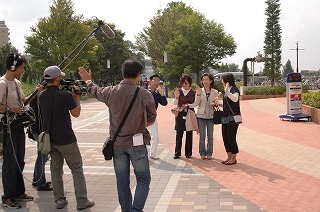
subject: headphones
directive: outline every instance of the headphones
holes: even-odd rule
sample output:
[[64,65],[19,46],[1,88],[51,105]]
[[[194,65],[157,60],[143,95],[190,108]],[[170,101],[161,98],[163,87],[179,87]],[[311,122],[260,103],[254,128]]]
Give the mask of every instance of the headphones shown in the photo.
[[16,66],[18,62],[21,58],[20,55],[13,54],[13,63],[11,67],[10,68],[12,72],[16,71],[17,67]]

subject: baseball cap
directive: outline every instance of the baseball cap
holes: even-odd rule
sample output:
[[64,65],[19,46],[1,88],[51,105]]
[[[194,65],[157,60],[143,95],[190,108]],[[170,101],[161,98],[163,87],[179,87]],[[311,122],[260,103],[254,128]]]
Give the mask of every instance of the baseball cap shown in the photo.
[[61,71],[59,67],[57,66],[51,66],[47,67],[44,71],[44,76],[43,74],[44,79],[53,79],[59,76],[65,76],[65,73]]

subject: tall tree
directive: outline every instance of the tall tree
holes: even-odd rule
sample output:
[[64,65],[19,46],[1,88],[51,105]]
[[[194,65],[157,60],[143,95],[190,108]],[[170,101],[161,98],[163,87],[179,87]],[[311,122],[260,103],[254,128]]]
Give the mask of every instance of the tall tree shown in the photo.
[[294,71],[292,67],[291,62],[292,61],[288,60],[285,65],[284,67],[283,76],[284,77],[286,77],[288,73],[294,72]]
[[265,3],[267,4],[266,13],[267,18],[265,34],[264,47],[265,61],[264,70],[264,74],[271,77],[271,85],[274,86],[275,79],[279,77],[281,72],[281,52],[282,54],[281,45],[282,47],[281,38],[281,27],[279,22],[281,10],[279,0],[267,0]]
[[202,14],[193,11],[193,9],[182,2],[170,2],[163,11],[159,10],[156,15],[150,21],[150,27],[146,27],[142,33],[137,37],[137,43],[141,50],[151,57],[156,70],[163,73],[164,69],[163,53],[167,50],[168,60],[166,70],[171,86],[175,86],[178,82],[178,78],[185,69],[199,75],[207,66],[212,66],[228,55],[235,54],[236,45],[233,39],[230,35],[225,33],[223,26],[213,21],[207,20]]
[[[40,18],[36,26],[32,26],[31,29],[32,35],[26,37],[26,53],[30,53],[32,57],[30,60],[33,70],[37,70],[41,73],[44,69],[46,67],[50,65],[59,65],[72,51],[90,32],[90,28],[84,24],[82,15],[75,15],[73,9],[73,4],[71,0],[54,0],[52,6],[50,6],[50,14],[48,18]],[[88,64],[88,60],[94,56],[94,52],[90,51],[97,42],[93,40],[89,40],[88,44],[83,46],[83,49],[72,56],[78,55],[75,58],[71,57],[63,64],[61,68],[65,68],[70,62],[70,65],[64,70],[69,77],[73,77],[76,67],[81,65]]]

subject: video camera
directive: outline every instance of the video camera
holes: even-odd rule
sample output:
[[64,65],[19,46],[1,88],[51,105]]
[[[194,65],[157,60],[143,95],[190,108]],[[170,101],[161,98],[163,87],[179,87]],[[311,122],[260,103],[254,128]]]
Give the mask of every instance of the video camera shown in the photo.
[[[80,95],[85,96],[87,94],[87,90],[85,81],[81,80],[69,79],[62,79],[60,82],[61,86],[62,84],[62,89],[65,90],[72,92],[73,89],[75,91],[73,92],[77,95]],[[79,87],[79,89],[74,89],[75,86]]]

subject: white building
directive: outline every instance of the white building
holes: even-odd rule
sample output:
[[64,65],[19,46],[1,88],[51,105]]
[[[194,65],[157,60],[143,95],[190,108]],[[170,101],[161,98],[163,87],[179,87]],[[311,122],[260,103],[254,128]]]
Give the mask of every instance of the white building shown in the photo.
[[0,21],[0,46],[2,46],[6,45],[9,41],[10,40],[9,37],[9,30],[5,24],[5,23],[4,19],[3,21]]

